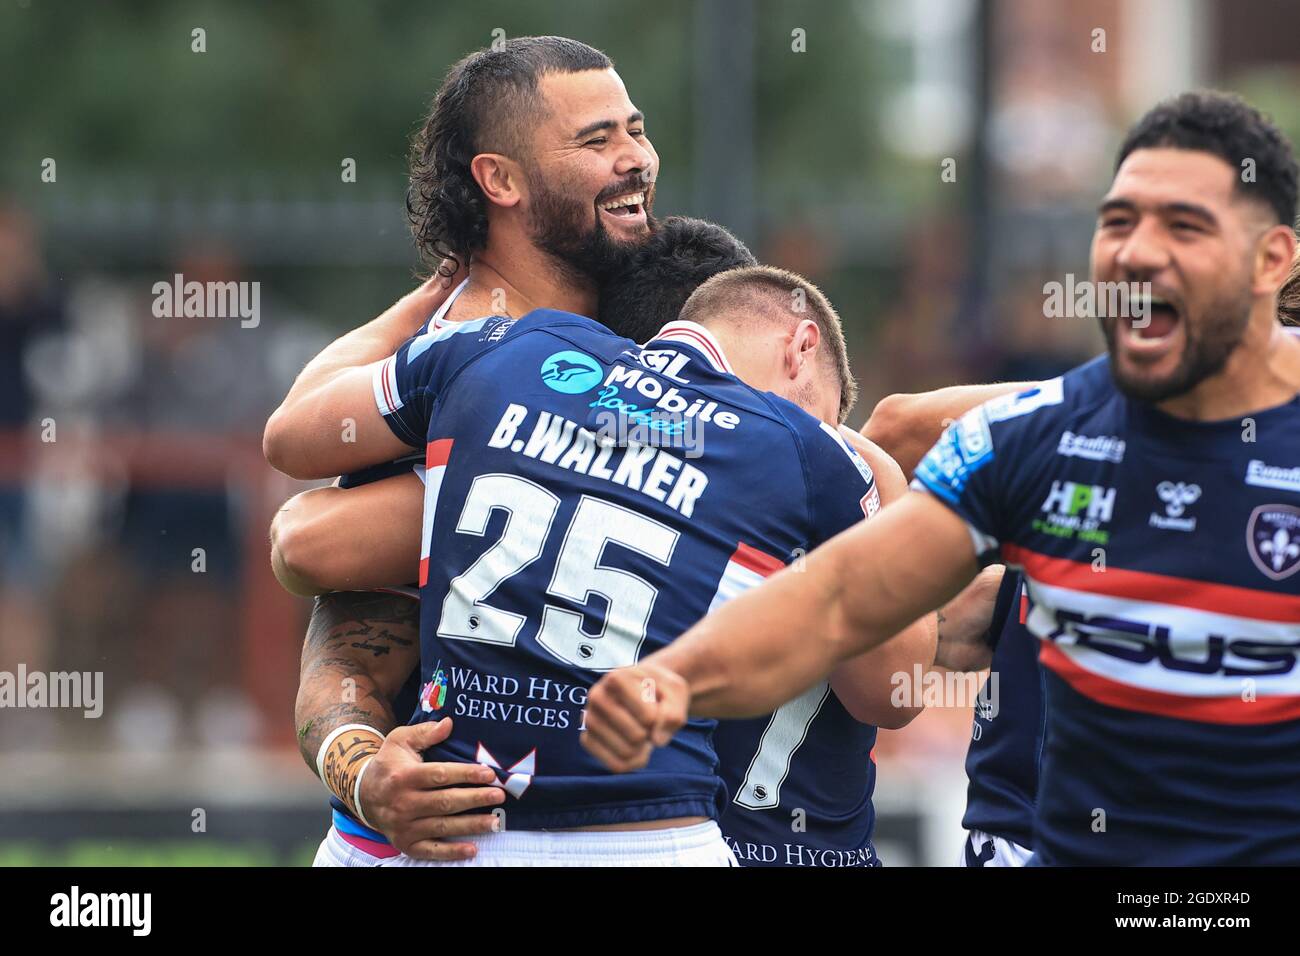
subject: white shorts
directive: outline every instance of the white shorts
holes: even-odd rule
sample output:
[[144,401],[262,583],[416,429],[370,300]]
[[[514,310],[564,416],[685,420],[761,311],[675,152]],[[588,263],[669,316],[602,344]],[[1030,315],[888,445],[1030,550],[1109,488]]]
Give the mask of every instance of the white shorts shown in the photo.
[[1024,867],[1034,851],[1003,838],[994,836],[979,830],[973,830],[968,833],[958,865],[962,867]]
[[589,866],[659,866],[694,867],[738,865],[716,822],[711,821],[695,825],[655,830],[615,831],[515,831],[459,837],[456,842],[477,843],[478,853],[472,860],[445,862],[417,860],[403,854],[373,863],[337,864],[343,865],[416,866],[525,866],[566,867]]
[[332,825],[319,848],[313,862],[313,867],[374,867],[382,864],[385,858],[375,856],[344,840],[336,828]]

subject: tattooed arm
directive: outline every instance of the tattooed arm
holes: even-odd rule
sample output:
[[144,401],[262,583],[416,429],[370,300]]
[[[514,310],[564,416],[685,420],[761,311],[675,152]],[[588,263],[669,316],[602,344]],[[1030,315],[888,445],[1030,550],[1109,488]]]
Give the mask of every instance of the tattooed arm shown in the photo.
[[[505,793],[497,786],[494,771],[478,764],[425,762],[422,753],[451,734],[450,719],[399,727],[391,702],[419,661],[418,602],[399,595],[368,592],[341,592],[317,597],[303,649],[295,714],[301,753],[311,769],[322,774],[323,781],[353,812],[382,833],[401,851],[421,859],[451,860],[471,858],[477,851],[472,843],[448,843],[445,838],[490,832],[498,820],[493,814],[454,815],[463,811],[502,804]],[[336,729],[352,724],[364,725],[374,730],[350,730],[336,737],[323,756],[320,749]]]
[[391,703],[419,662],[418,629],[418,602],[404,596],[374,592],[337,592],[317,597],[302,650],[299,687],[295,711],[301,755],[314,772],[321,744],[334,728],[349,723],[363,723],[387,735],[398,723]]

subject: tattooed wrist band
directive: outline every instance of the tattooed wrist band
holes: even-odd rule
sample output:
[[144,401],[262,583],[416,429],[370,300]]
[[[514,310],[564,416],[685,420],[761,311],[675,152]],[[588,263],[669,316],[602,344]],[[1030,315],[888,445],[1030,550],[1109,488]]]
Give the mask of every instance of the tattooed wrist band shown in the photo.
[[360,789],[365,770],[382,745],[385,736],[374,728],[363,724],[353,723],[335,728],[323,742],[317,757],[317,774],[330,791],[343,802],[350,812],[366,826],[372,826],[366,819],[360,807]]

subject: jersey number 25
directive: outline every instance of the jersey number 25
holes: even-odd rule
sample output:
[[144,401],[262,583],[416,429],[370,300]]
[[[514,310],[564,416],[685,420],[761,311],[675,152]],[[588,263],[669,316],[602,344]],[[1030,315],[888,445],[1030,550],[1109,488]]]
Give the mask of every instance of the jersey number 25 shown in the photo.
[[[636,663],[658,591],[641,576],[601,564],[606,546],[612,542],[668,566],[680,534],[661,522],[600,498],[583,494],[564,534],[546,594],[584,606],[595,594],[606,598],[608,608],[601,634],[591,635],[582,630],[583,614],[546,603],[536,641],[558,659],[572,665],[602,672]],[[455,530],[483,537],[494,509],[508,513],[502,536],[467,569],[451,581],[437,630],[440,637],[512,646],[528,618],[484,603],[505,580],[537,561],[545,549],[561,499],[536,483],[513,474],[485,474],[474,479]]]

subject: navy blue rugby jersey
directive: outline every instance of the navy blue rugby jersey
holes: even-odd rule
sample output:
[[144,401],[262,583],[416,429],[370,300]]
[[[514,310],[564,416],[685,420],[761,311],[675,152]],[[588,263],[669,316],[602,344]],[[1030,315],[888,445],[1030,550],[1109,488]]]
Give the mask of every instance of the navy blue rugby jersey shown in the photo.
[[989,631],[994,650],[989,673],[997,675],[995,683],[986,682],[986,688],[977,701],[965,767],[969,782],[967,806],[962,824],[966,830],[979,830],[1029,848],[1033,847],[1033,820],[1045,731],[1043,676],[1038,665],[1038,643],[1025,625],[1030,604],[1021,575],[1008,569],[1000,587]]
[[494,768],[510,799],[505,806],[508,829],[543,829],[626,823],[683,816],[717,817],[724,795],[711,738],[715,721],[693,720],[638,773],[610,774],[579,745],[587,691],[599,676],[664,646],[705,614],[716,594],[750,550],[787,559],[805,552],[859,519],[878,497],[866,464],[830,429],[784,399],[754,390],[734,377],[716,340],[702,326],[676,321],[644,348],[589,319],[553,310],[537,310],[516,321],[495,316],[427,331],[375,368],[375,400],[396,436],[427,451],[421,571],[421,693],[415,721],[454,717],[452,738],[427,753],[430,760],[475,761]]
[[1047,730],[1035,828],[1036,863],[1201,865],[1300,864],[1300,559],[1300,397],[1238,420],[1198,423],[1175,418],[1117,392],[1105,356],[1039,387],[988,403],[952,425],[918,468],[916,483],[965,519],[981,559],[1022,568],[1031,601],[1028,628],[1040,641],[1040,662],[1046,669]]
[[[871,754],[878,728],[858,722],[843,706],[825,680],[769,715],[751,719],[718,721],[714,741],[729,799],[719,823],[724,837],[742,866],[880,866],[871,840],[875,821],[873,797],[876,769]],[[784,565],[779,559],[750,550],[737,554],[709,610],[755,585]],[[879,508],[879,497],[873,492],[863,508],[871,518]],[[862,519],[846,508],[844,520]]]

